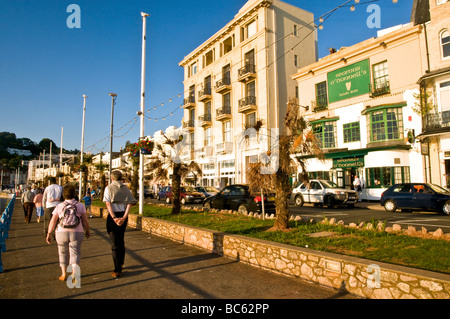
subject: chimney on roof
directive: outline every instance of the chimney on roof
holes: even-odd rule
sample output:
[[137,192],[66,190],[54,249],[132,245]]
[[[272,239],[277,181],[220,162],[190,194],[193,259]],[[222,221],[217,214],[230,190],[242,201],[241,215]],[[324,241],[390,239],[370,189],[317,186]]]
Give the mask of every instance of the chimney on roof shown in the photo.
[[329,48],[329,53],[332,54],[337,52],[335,48]]

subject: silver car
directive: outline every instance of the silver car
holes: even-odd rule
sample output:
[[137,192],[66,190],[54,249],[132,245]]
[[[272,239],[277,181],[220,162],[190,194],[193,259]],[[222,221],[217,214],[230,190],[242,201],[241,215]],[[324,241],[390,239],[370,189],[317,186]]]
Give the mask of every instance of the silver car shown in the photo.
[[292,193],[291,198],[297,206],[301,206],[305,203],[311,203],[319,205],[325,205],[330,208],[336,205],[346,205],[350,207],[354,207],[355,203],[358,202],[359,197],[357,191],[341,188],[338,185],[331,181],[325,180],[310,180],[310,183],[303,183],[294,188]]

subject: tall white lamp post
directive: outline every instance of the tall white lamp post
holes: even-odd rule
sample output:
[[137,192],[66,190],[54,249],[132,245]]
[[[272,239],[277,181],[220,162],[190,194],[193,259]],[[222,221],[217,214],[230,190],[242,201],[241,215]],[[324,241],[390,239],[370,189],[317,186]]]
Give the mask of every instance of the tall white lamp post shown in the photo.
[[[145,108],[145,65],[146,43],[146,18],[151,15],[141,12],[143,22],[142,43],[142,47],[141,80],[141,91],[140,116],[140,139],[143,139],[145,136],[144,116]],[[140,158],[139,179],[139,214],[141,215],[143,214],[144,194],[144,155],[140,151],[139,160]]]
[[86,101],[87,95],[83,95],[84,102],[83,103],[83,111],[82,126],[81,145],[81,153],[80,162],[79,189],[79,200],[81,201],[84,196],[83,197],[82,190],[82,181],[83,173],[81,169],[81,165],[83,165],[84,147],[84,135],[85,121]]

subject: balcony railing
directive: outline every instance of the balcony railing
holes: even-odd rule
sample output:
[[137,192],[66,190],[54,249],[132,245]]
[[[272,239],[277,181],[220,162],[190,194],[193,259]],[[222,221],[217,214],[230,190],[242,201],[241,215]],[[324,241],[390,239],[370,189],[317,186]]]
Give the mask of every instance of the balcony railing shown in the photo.
[[216,92],[221,93],[227,91],[231,89],[231,78],[229,77],[224,77],[216,82],[215,88]]
[[233,149],[233,143],[231,142],[224,142],[216,144],[216,153],[219,154],[227,154],[232,153]]
[[254,96],[248,96],[244,98],[239,100],[239,106],[238,111],[244,113],[250,111],[256,110],[256,97]]
[[368,84],[370,85],[369,86],[370,97],[374,97],[390,93],[390,85],[389,81],[386,80],[386,81],[379,83]]
[[255,64],[246,64],[245,66],[239,69],[238,70],[238,81],[243,82],[245,82],[255,77],[256,77],[256,69]]
[[202,115],[197,119],[199,119],[201,126],[206,126],[211,125],[211,119],[212,117],[210,113],[207,113]]
[[222,120],[226,119],[231,118],[231,106],[223,106],[223,107],[216,109],[216,120]]
[[183,123],[183,128],[189,129],[190,130],[194,130],[194,120],[189,120],[184,122]]
[[199,91],[198,93],[198,97],[199,101],[202,101],[213,98],[212,97],[211,88],[206,88],[204,89]]
[[183,107],[186,108],[194,107],[195,105],[195,96],[190,96],[186,98],[185,98],[183,102]]
[[423,131],[431,131],[439,129],[445,127],[450,127],[450,111],[445,111],[441,112],[431,113],[424,116],[422,120]]

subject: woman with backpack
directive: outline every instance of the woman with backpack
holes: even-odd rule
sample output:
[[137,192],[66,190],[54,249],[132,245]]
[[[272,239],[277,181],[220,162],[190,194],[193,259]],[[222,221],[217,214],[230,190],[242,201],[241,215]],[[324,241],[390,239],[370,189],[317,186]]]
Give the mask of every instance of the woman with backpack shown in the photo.
[[[46,239],[47,243],[51,244],[51,234],[56,229],[56,241],[58,245],[59,261],[62,274],[58,279],[64,282],[67,278],[67,267],[71,265],[73,274],[79,271],[79,265],[81,253],[81,246],[84,235],[89,239],[89,226],[84,205],[76,200],[77,192],[74,185],[68,184],[63,187],[63,193],[64,201],[56,206],[52,214],[52,218],[50,222]],[[78,277],[72,277],[73,280]]]

